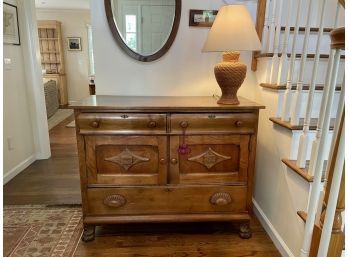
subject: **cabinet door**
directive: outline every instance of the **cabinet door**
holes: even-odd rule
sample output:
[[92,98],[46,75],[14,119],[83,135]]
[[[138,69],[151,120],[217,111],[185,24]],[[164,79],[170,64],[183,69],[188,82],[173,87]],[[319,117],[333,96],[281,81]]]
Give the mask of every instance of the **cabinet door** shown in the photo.
[[167,156],[166,145],[166,137],[160,136],[85,136],[87,175],[89,184],[135,185],[163,185],[167,183],[167,169],[166,160]]
[[245,185],[247,181],[248,164],[249,156],[249,145],[250,135],[219,135],[213,136],[203,135],[201,136],[185,136],[185,143],[189,149],[189,153],[185,154],[179,154],[178,149],[180,144],[184,142],[183,136],[172,136],[170,143],[170,163],[170,183],[177,184],[236,184]]

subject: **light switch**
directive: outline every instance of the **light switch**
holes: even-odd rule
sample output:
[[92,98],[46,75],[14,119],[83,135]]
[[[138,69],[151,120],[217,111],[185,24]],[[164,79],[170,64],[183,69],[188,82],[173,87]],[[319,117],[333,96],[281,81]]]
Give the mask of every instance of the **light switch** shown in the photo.
[[14,148],[14,141],[13,137],[9,136],[11,137],[7,137],[7,140],[8,150],[12,151],[10,150],[14,150],[15,146]]
[[5,70],[11,70],[12,68],[12,60],[9,58],[4,58],[4,66]]

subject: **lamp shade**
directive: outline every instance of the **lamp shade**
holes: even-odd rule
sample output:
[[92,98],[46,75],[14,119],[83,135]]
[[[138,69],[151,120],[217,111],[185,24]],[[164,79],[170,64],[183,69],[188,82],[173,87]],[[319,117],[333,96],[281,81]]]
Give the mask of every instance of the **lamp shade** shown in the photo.
[[254,51],[261,50],[261,44],[252,19],[250,13],[244,5],[225,5],[220,9],[211,29],[207,39],[203,48],[203,52],[214,52],[237,51]]

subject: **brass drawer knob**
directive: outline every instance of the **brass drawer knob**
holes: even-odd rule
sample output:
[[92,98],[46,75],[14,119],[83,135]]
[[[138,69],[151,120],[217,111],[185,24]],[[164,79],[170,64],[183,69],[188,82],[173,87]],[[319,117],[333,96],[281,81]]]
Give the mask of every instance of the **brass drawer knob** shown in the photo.
[[232,201],[230,194],[226,193],[215,193],[215,194],[211,196],[210,201],[211,204],[220,206],[224,206],[230,204]]
[[103,202],[104,202],[105,205],[110,207],[117,208],[124,206],[126,203],[127,202],[125,197],[121,195],[117,194],[115,195],[111,195],[106,197]]
[[151,121],[148,123],[148,127],[151,128],[156,128],[157,126],[157,122],[153,121]]
[[175,165],[176,165],[178,161],[177,160],[176,158],[172,158],[171,161],[172,164]]
[[241,121],[236,121],[235,123],[236,127],[241,127],[243,124],[243,122]]
[[100,124],[98,121],[93,121],[91,124],[92,127],[94,128],[98,128]]
[[187,121],[182,121],[180,124],[181,127],[185,129],[186,128],[190,125],[189,124]]

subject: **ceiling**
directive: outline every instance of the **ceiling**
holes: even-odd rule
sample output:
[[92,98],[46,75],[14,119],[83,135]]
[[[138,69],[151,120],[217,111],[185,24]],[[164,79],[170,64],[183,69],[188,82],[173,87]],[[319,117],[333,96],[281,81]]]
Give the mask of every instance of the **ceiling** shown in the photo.
[[49,9],[89,9],[89,0],[35,0],[35,2],[36,8]]

